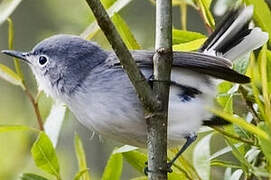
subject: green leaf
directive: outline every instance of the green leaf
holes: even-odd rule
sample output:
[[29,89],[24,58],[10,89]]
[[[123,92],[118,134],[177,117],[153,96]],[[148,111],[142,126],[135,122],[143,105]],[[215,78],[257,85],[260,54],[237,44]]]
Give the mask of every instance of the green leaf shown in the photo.
[[210,111],[215,114],[234,124],[235,124],[250,132],[255,135],[265,139],[268,140],[270,140],[270,138],[267,133],[264,132],[264,131],[252,124],[247,123],[244,119],[237,117],[236,117],[231,114],[221,111],[213,109],[210,110]]
[[236,168],[237,169],[242,168],[240,166],[232,162],[228,161],[216,160],[212,160],[211,162],[211,166],[217,166],[224,167],[228,168],[228,167],[232,168]]
[[186,43],[194,40],[206,38],[206,36],[202,34],[197,32],[187,31],[183,30],[173,29],[172,34],[173,39],[172,40],[173,45],[177,44]]
[[209,180],[210,178],[210,160],[209,162],[210,154],[210,144],[213,133],[211,133],[202,138],[196,145],[194,149],[193,156],[193,164],[198,174],[201,178],[203,180]]
[[266,68],[267,74],[268,91],[269,94],[271,94],[271,52],[270,50],[266,50],[267,62]]
[[89,172],[87,171],[90,169],[82,169],[84,170],[79,170],[81,171],[77,172],[73,180],[86,180],[86,177],[85,179],[86,175],[85,177],[84,175]]
[[[84,31],[80,36],[85,39],[89,40],[95,36],[96,34],[100,29],[96,21],[92,23],[84,30]],[[133,0],[117,0],[107,11],[107,12],[110,18],[111,17],[115,14],[114,13],[120,12],[119,11],[131,2]]]
[[52,143],[49,138],[44,132],[40,132],[40,134],[37,139],[34,143],[31,150],[32,156],[34,160],[37,167],[46,172],[53,175],[58,179],[60,179],[60,170],[57,157]]
[[103,173],[102,180],[119,180],[121,176],[123,163],[123,159],[122,154],[119,153],[115,154],[112,153],[108,161],[104,171]]
[[[14,30],[13,21],[9,18],[7,19],[8,21],[9,26],[8,31],[8,40],[9,50],[13,50],[13,44],[14,34]],[[20,66],[19,60],[17,58],[13,58],[13,60],[16,72],[18,75],[22,80],[24,79]]]
[[58,140],[60,132],[64,119],[66,110],[66,106],[64,104],[56,102],[52,107],[50,113],[47,118],[45,122],[44,127],[46,133],[52,142],[54,147],[56,147]]
[[137,42],[135,38],[129,28],[125,21],[124,21],[118,13],[114,13],[113,17],[112,15],[112,20],[120,35],[124,42],[128,48],[129,49],[134,50],[141,49],[140,45]]
[[225,138],[225,140],[229,147],[230,146],[232,148],[232,152],[233,154],[240,163],[241,166],[244,171],[246,172],[250,171],[247,169],[251,169],[251,166],[241,153],[231,142],[228,138]]
[[198,0],[198,4],[200,8],[206,23],[213,29],[215,28],[215,22],[213,17],[210,11],[211,0]]
[[[79,136],[80,135],[75,134],[74,139],[74,143],[76,154],[77,159],[79,168],[79,172],[76,174],[79,174],[87,169],[87,164],[84,148],[81,140]],[[90,175],[88,171],[86,172],[84,172],[82,176],[82,180],[90,180]]]
[[12,70],[8,67],[4,65],[0,64],[0,78],[1,78],[14,85],[20,86],[24,91],[25,89],[25,87],[21,78]]
[[233,94],[228,93],[233,87],[232,83],[225,81],[224,81],[217,86],[218,92],[219,93],[216,99],[217,99],[218,103],[222,106],[225,112],[227,112],[232,113],[233,111],[233,104],[232,100],[233,102],[232,96],[233,98]]
[[39,130],[34,128],[22,125],[0,125],[0,133],[4,132],[15,131],[27,131],[31,130],[29,131],[39,132]]
[[146,167],[145,162],[147,162],[147,157],[144,153],[134,150],[136,151],[131,151],[123,153],[122,154],[126,161],[131,165],[139,172],[143,174],[144,173],[143,171],[145,167]]
[[22,180],[49,180],[47,178],[34,174],[30,173],[25,173],[19,178]]
[[[271,142],[269,139],[269,141],[263,138],[259,137],[258,136],[260,146],[265,156],[269,162],[270,164],[271,162],[271,145],[270,147]],[[265,124],[262,122],[258,125],[260,129],[264,131],[271,137],[271,133],[269,127]]]
[[[227,153],[232,151],[232,148],[228,146],[224,148],[220,150],[219,150],[211,155],[209,159],[210,160],[212,160]],[[239,143],[234,145],[237,149],[238,148],[243,145],[243,143]]]
[[265,44],[262,48],[258,57],[258,63],[259,63],[261,79],[262,91],[264,102],[264,115],[265,119],[264,120],[268,122],[271,128],[270,122],[271,124],[271,110],[270,97],[268,88],[268,84],[267,67],[267,48]]
[[[253,18],[256,24],[256,26],[258,26],[262,28],[262,30],[268,32],[270,38],[271,36],[271,23],[270,19],[271,15],[271,12],[268,6],[265,1],[266,0],[244,0],[244,2],[248,5],[253,5],[254,7],[254,13]],[[271,45],[271,42],[269,38],[269,45]]]
[[[191,165],[189,161],[188,161],[182,156],[180,156],[175,162],[173,166],[173,172],[180,173],[178,174],[182,173],[182,176],[186,177],[184,178],[182,179],[191,179],[196,180],[200,179],[200,178],[193,166]],[[181,147],[177,148],[171,149],[168,151],[168,160],[170,160],[174,157]]]
[[21,2],[23,0],[2,0],[0,3],[0,25],[9,17],[16,8]]
[[247,70],[249,63],[249,61],[250,53],[248,53],[243,56],[239,58],[234,61],[234,65],[233,69],[237,71],[242,74],[245,74]]
[[202,39],[198,39],[185,43],[184,43],[173,45],[173,50],[176,51],[185,51],[185,52],[198,50],[206,40],[206,38],[200,38]]

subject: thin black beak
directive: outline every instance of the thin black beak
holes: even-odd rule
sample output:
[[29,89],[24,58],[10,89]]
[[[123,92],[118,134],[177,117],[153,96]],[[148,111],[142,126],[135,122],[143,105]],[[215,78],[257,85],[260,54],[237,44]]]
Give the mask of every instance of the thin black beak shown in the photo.
[[29,59],[28,61],[26,57],[28,53],[22,52],[11,50],[2,50],[1,52],[4,54],[17,58],[24,61],[24,62],[29,63],[30,63]]

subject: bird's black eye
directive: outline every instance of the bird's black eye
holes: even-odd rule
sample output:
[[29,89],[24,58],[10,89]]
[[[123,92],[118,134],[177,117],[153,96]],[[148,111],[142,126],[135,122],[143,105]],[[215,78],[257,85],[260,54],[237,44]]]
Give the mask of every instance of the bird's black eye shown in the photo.
[[45,65],[47,62],[47,57],[43,56],[40,56],[39,59],[39,64],[41,65]]

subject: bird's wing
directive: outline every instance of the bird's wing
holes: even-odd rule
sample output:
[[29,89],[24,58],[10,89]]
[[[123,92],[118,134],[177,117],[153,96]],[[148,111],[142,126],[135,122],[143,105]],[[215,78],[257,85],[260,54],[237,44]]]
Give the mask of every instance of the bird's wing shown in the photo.
[[[223,58],[214,56],[207,55],[202,53],[194,52],[174,52],[173,55],[173,59],[172,67],[182,68],[208,75],[216,78],[238,83],[248,83],[250,82],[250,78],[233,70],[232,67],[232,63]],[[148,51],[132,51],[132,54],[135,60],[139,67],[152,68],[153,66],[152,57],[153,59],[154,52]],[[120,65],[119,61],[114,61],[113,65],[116,67]]]

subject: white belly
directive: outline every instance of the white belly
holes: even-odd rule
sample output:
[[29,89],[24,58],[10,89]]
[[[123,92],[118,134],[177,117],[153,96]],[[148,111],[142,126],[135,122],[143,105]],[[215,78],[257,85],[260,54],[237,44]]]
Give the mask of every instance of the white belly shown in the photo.
[[[144,118],[143,109],[129,82],[126,88],[124,84],[121,88],[118,86],[114,86],[109,89],[95,89],[97,88],[87,89],[87,93],[78,94],[67,103],[70,109],[81,123],[87,127],[94,130],[100,134],[126,144],[142,147],[146,147],[146,124]],[[170,95],[168,121],[168,144],[171,146],[178,145],[183,142],[183,138],[191,133],[197,132],[201,125],[203,120],[208,120],[212,116],[209,112],[205,110],[205,106],[212,106],[213,98],[215,95],[215,86],[212,85],[204,87],[201,86],[202,83],[198,80],[193,82],[197,82],[200,84],[192,84],[203,92],[189,102],[181,102],[177,95],[179,90],[172,86],[170,90]],[[186,82],[181,83],[186,84],[192,81],[191,74],[182,74],[182,75]]]

